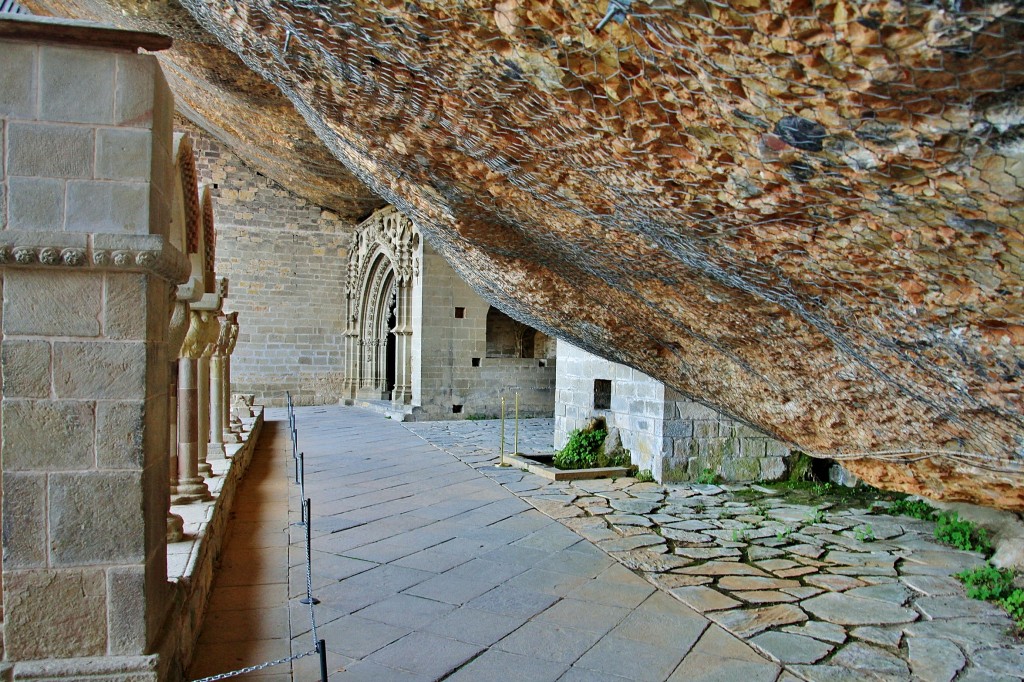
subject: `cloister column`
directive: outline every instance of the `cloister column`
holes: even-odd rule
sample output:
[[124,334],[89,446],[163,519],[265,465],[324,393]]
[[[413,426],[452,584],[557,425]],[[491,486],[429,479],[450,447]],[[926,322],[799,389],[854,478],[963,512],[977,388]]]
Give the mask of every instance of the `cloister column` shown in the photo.
[[232,397],[231,362],[231,357],[236,346],[239,332],[238,313],[234,312],[226,314],[229,323],[226,344],[223,361],[224,381],[224,414],[223,421],[224,427],[223,436],[224,442],[233,444],[241,442],[241,422],[238,420],[237,427],[231,411]]
[[224,358],[230,327],[230,321],[225,315],[218,318],[219,324],[219,334],[215,349],[210,358],[210,401],[209,412],[210,418],[209,429],[208,460],[225,459],[224,437],[225,421]]
[[0,403],[4,531],[3,537],[4,679],[99,679],[154,682],[167,676],[156,650],[167,611],[168,395],[167,314],[174,286],[188,277],[188,261],[165,240],[170,202],[165,179],[170,177],[173,100],[154,56],[136,54],[136,48],[165,49],[171,40],[154,35],[0,14],[6,29],[0,41],[4,85],[0,92],[0,126],[5,131],[1,166],[0,272],[3,293],[0,352],[4,391]]
[[412,322],[412,285],[411,271],[408,276],[403,276],[398,285],[396,313],[396,326],[394,331],[396,338],[396,382],[392,396],[393,403],[406,404],[411,402],[411,364],[413,327]]
[[198,362],[209,346],[209,333],[208,313],[192,310],[190,314],[190,324],[181,348],[181,356],[178,362],[178,420],[177,424],[178,438],[178,478],[177,491],[171,501],[176,504],[184,504],[211,499],[210,492],[200,472],[199,424],[200,420],[199,379]]

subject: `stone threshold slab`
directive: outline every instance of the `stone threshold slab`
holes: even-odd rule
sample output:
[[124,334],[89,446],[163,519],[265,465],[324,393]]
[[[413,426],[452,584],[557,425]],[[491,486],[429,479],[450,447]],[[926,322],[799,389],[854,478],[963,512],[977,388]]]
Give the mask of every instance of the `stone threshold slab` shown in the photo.
[[607,478],[618,478],[630,475],[631,469],[624,467],[608,467],[581,469],[563,470],[538,463],[522,455],[522,453],[510,454],[505,453],[504,458],[506,464],[517,468],[524,469],[533,474],[555,481],[577,480]]

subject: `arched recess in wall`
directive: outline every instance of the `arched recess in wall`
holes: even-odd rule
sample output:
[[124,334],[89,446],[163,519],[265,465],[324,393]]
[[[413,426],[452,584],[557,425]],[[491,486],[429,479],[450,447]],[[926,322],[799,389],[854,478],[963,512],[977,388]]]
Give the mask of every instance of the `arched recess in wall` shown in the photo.
[[414,275],[414,257],[419,244],[419,235],[413,224],[395,209],[389,207],[375,213],[356,228],[349,256],[346,301],[346,393],[350,399],[388,400],[401,404],[409,403],[412,397],[411,374],[412,327],[411,320],[412,291]]
[[493,306],[488,309],[486,321],[486,357],[491,358],[541,358],[554,357],[554,342],[546,334],[514,319]]

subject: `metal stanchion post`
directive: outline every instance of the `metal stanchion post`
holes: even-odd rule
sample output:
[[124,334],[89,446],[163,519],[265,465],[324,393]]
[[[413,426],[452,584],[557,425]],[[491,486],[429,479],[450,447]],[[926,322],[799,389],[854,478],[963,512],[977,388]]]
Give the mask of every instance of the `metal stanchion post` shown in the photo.
[[303,457],[303,453],[299,453],[297,458],[295,458],[295,483],[298,484],[300,483],[300,463]]
[[326,655],[325,641],[321,639],[317,641],[317,651],[319,655],[321,676],[321,682],[328,682],[327,662]]
[[500,430],[500,461],[499,466],[503,467],[506,466],[504,460],[505,440],[505,398],[502,396],[501,401]]
[[513,455],[518,456],[519,452],[518,447],[518,438],[519,416],[519,393],[515,392],[515,404],[514,427],[514,442]]
[[[306,555],[307,577],[311,578],[311,499],[305,499],[303,506],[303,511],[305,524],[306,540]],[[311,604],[315,605],[321,602],[312,596],[311,579],[307,581],[307,596],[299,601],[301,603],[307,605]]]

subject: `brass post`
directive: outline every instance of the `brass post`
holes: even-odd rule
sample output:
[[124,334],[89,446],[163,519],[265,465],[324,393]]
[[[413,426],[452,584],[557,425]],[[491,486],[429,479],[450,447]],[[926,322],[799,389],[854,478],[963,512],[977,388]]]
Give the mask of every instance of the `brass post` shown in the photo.
[[505,437],[505,398],[502,396],[501,401],[500,430],[500,462],[499,466],[505,467],[504,457]]

